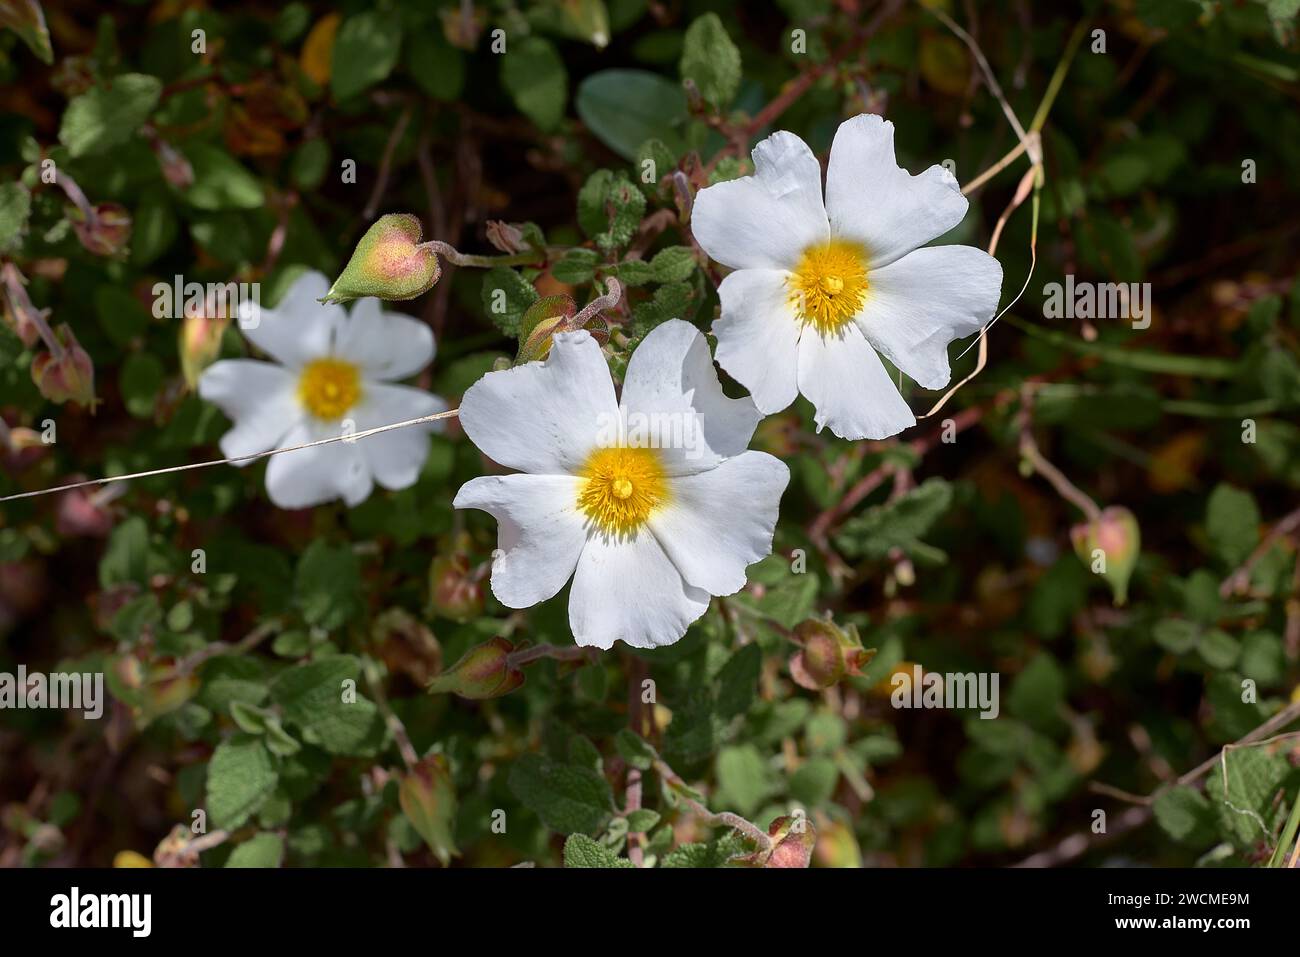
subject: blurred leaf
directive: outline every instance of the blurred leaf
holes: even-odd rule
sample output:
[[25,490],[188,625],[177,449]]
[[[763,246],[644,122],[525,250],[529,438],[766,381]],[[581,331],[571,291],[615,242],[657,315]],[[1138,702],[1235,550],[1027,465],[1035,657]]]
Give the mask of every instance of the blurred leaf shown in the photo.
[[397,63],[402,38],[401,21],[397,14],[371,10],[347,17],[342,23],[334,40],[331,58],[330,81],[331,91],[336,100],[342,100],[360,93],[385,79]]
[[734,98],[741,82],[741,56],[716,13],[708,13],[695,19],[687,29],[679,68],[682,79],[694,83],[700,94],[715,110],[725,109]]
[[502,82],[518,108],[544,131],[553,130],[564,116],[568,92],[567,72],[563,61],[552,43],[544,38],[534,36],[524,38],[508,47],[506,54],[501,57],[501,72]]
[[596,137],[625,159],[634,160],[641,144],[651,138],[659,139],[675,150],[682,148],[682,138],[677,126],[686,118],[686,98],[680,87],[656,74],[638,70],[610,69],[590,75],[579,85],[576,102],[578,115]]
[[59,141],[67,147],[70,155],[74,158],[101,152],[128,139],[149,118],[159,100],[163,84],[155,77],[136,73],[119,74],[106,86],[95,86],[71,100],[63,116],[59,131]]

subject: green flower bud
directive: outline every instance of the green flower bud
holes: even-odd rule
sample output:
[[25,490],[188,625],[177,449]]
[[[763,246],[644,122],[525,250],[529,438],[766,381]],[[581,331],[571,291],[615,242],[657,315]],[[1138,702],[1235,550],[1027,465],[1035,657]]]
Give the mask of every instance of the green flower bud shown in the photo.
[[527,309],[521,319],[519,329],[519,346],[515,364],[545,359],[550,350],[555,334],[586,328],[602,346],[609,340],[609,329],[606,320],[598,313],[581,320],[577,320],[578,310],[573,299],[565,294],[540,298]]
[[457,805],[457,800],[448,762],[445,756],[436,754],[426,757],[400,779],[398,794],[400,807],[405,815],[444,866],[449,864],[451,856],[460,854],[454,843],[453,831]]
[[61,324],[53,331],[58,349],[43,352],[37,355],[31,363],[31,375],[41,394],[52,401],[60,403],[72,401],[84,406],[94,407],[94,369],[90,357],[81,347],[68,324]]
[[794,639],[802,647],[789,661],[790,673],[798,685],[811,690],[823,690],[837,683],[847,675],[857,675],[874,656],[876,651],[863,648],[855,627],[851,625],[846,629],[840,629],[829,620],[810,619],[795,627]]
[[1101,575],[1111,587],[1115,606],[1126,604],[1128,583],[1140,552],[1140,529],[1133,513],[1124,507],[1110,506],[1103,510],[1096,522],[1087,522],[1074,526],[1070,532],[1071,542],[1080,560],[1095,573]]
[[520,687],[526,678],[521,670],[510,665],[509,657],[515,646],[504,637],[496,637],[471,649],[450,668],[434,678],[427,687],[430,693],[454,693],[467,699],[478,700],[500,697]]
[[422,227],[417,217],[409,214],[387,214],[372,225],[358,243],[351,258],[322,301],[327,303],[342,302],[369,296],[387,300],[406,300],[420,296],[436,283],[440,275],[440,268],[436,254],[431,248],[421,247]]

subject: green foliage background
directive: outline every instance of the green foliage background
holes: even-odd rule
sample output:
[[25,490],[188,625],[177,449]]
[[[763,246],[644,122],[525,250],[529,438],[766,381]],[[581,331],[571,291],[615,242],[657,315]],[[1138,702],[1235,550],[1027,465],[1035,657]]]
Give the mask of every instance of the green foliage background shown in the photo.
[[[452,401],[498,360],[515,356],[523,312],[539,296],[569,293],[582,304],[612,275],[631,290],[611,321],[615,373],[645,331],[675,315],[710,327],[718,271],[693,250],[684,211],[698,187],[748,171],[747,148],[771,127],[797,131],[823,156],[841,119],[871,109],[895,121],[900,162],[914,171],[948,159],[966,184],[1014,147],[1016,138],[967,49],[927,7],[948,13],[974,35],[1022,122],[1034,116],[1077,28],[1085,32],[1045,125],[1036,271],[1023,298],[990,335],[988,367],[938,415],[892,441],[850,444],[813,432],[805,403],[764,422],[756,442],[792,467],[773,554],[670,649],[538,658],[514,692],[481,702],[423,690],[432,677],[490,638],[568,650],[567,593],[522,614],[500,607],[483,580],[496,532],[487,516],[452,512],[454,490],[486,466],[455,425],[436,438],[418,485],[362,504],[282,513],[265,500],[261,465],[190,472],[0,506],[0,670],[104,670],[113,699],[100,722],[52,711],[0,711],[0,864],[95,863],[183,851],[196,810],[229,836],[203,852],[203,865],[586,865],[719,866],[753,850],[717,811],[767,825],[802,808],[817,835],[812,863],[826,866],[1038,863],[1253,864],[1294,845],[1298,775],[1292,738],[1236,750],[1186,785],[1174,781],[1296,700],[1300,631],[1294,512],[1300,478],[1300,287],[1297,277],[1300,64],[1293,2],[885,3],[784,0],[780,4],[567,0],[545,3],[94,3],[45,3],[48,28],[0,32],[0,255],[26,276],[31,301],[71,328],[94,364],[97,409],[44,399],[30,373],[37,352],[0,323],[1,494],[214,457],[226,421],[186,386],[179,321],[151,316],[154,282],[258,280],[270,304],[305,267],[335,275],[377,214],[408,211],[460,251],[489,254],[488,220],[534,224],[522,234],[547,252],[537,267],[453,268],[408,309],[436,329],[439,355],[420,383]],[[1090,498],[1134,513],[1143,541],[1123,607],[1070,546],[1081,513],[1035,467],[1026,440]],[[912,661],[933,672],[998,672],[1002,714],[892,708],[883,681]],[[820,614],[856,628],[875,658],[828,691],[806,691],[791,679],[792,629]],[[1156,309],[1147,331],[1116,320],[1044,319],[1043,286],[1069,274],[1088,281],[1151,282]],[[96,250],[77,237],[64,193],[39,175],[49,158],[96,203],[118,203],[131,219],[129,250]],[[973,194],[970,215],[945,241],[984,246],[1029,165],[1022,155]],[[1030,203],[1012,212],[997,248],[1009,303],[1030,270]],[[1130,801],[1115,790],[1159,797],[1134,827],[1114,824]],[[19,429],[41,432],[51,420],[58,442],[17,450]],[[750,122],[772,103],[784,104],[773,127]],[[1083,855],[1060,853],[1060,840],[1085,835]],[[974,367],[975,351],[954,364],[954,382]],[[640,704],[643,680],[654,680],[656,706]],[[228,328],[220,353],[246,352]],[[938,397],[911,389],[918,413]]]

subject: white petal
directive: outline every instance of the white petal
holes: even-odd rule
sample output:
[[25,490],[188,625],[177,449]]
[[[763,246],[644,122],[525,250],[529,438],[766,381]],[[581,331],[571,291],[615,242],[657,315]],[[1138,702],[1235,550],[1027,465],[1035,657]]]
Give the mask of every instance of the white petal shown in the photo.
[[797,347],[803,326],[790,307],[785,272],[774,270],[740,270],[729,275],[720,283],[721,316],[712,326],[718,341],[716,356],[719,365],[749,390],[758,409],[765,415],[781,411],[793,402],[797,394]]
[[462,486],[452,504],[457,508],[479,508],[493,515],[498,521],[498,544],[502,553],[493,563],[491,582],[493,592],[502,603],[511,608],[524,608],[553,597],[574,572],[587,537],[583,516],[577,507],[580,480],[574,477],[515,474],[475,478]]
[[863,114],[841,123],[833,143],[827,173],[826,205],[833,234],[860,241],[867,249],[872,269],[880,268],[949,231],[963,220],[968,204],[954,176],[942,166],[934,166],[915,176],[896,165],[893,124],[874,114]]
[[432,361],[435,350],[433,333],[428,325],[404,314],[383,311],[379,299],[367,298],[356,302],[347,318],[340,327],[334,347],[336,355],[360,366],[366,378],[389,380],[404,379],[420,371]]
[[879,357],[852,322],[835,334],[823,336],[811,330],[802,337],[799,346],[799,389],[816,407],[815,421],[819,432],[827,424],[834,434],[845,439],[883,439],[915,424],[914,416],[891,380]]
[[693,325],[681,320],[668,320],[651,331],[637,347],[629,362],[620,399],[628,445],[659,449],[669,475],[709,470],[720,462],[745,450],[761,417],[751,398],[730,399],[723,393],[705,337]]
[[789,481],[789,469],[783,462],[763,452],[747,451],[708,471],[674,479],[671,484],[671,501],[652,515],[648,525],[686,581],[715,595],[731,595],[745,585],[747,566],[770,554],[781,496]]
[[698,192],[691,215],[691,228],[701,247],[716,261],[733,268],[792,268],[806,247],[829,239],[829,229],[823,201],[820,164],[804,141],[792,133],[779,131],[761,141],[752,152],[756,175],[715,184]]
[[[415,483],[429,451],[428,433],[442,431],[444,427],[442,420],[388,431],[355,440],[375,480],[383,487],[396,490],[406,488]],[[353,412],[357,432],[444,411],[448,405],[439,397],[413,387],[367,382],[364,386],[363,402]]]
[[256,310],[256,324],[250,328],[242,315],[240,326],[246,338],[264,352],[290,367],[297,368],[316,358],[331,352],[338,331],[347,317],[344,309],[338,304],[323,305],[316,300],[328,292],[329,280],[320,272],[308,271],[296,280],[274,309],[261,307]]
[[537,474],[572,474],[579,471],[601,434],[618,431],[619,413],[612,380],[599,345],[585,330],[557,335],[546,360],[486,374],[464,393],[458,418],[467,435],[483,453],[503,466]]
[[200,377],[197,390],[202,398],[218,406],[234,423],[234,427],[221,438],[220,446],[225,457],[236,457],[256,454],[276,447],[280,439],[302,418],[295,396],[295,380],[293,375],[278,365],[254,360],[221,360],[209,366]]
[[991,319],[998,304],[1003,276],[1000,262],[983,251],[966,245],[919,248],[891,265],[871,272],[865,308],[855,319],[873,347],[924,388],[936,390],[947,385],[951,376],[947,349],[949,342],[975,333]]
[[569,619],[576,644],[609,649],[619,638],[633,647],[648,648],[671,644],[683,637],[689,625],[707,610],[709,599],[707,592],[686,583],[653,534],[644,528],[633,536],[621,538],[592,534],[579,557],[570,594]]
[[[357,443],[335,442],[330,444],[278,454],[270,458],[266,473],[266,488],[271,501],[280,508],[293,509],[309,507],[340,498],[350,507],[359,504],[369,496],[373,488],[372,477]],[[339,434],[338,430],[328,425],[307,421],[293,428],[283,440],[285,446],[298,445]]]

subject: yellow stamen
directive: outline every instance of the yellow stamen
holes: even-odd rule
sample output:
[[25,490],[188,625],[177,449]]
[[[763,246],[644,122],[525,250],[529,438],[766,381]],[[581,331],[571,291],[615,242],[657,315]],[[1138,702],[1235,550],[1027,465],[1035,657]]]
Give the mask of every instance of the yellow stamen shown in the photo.
[[602,533],[621,536],[629,535],[643,526],[651,514],[668,499],[668,485],[658,452],[651,448],[601,448],[591,454],[580,473],[584,479],[578,495],[578,506]]
[[806,249],[788,281],[791,304],[801,321],[824,333],[838,330],[863,308],[868,287],[866,250],[853,241],[835,239]]
[[306,409],[316,418],[324,420],[336,420],[356,404],[361,396],[361,379],[357,367],[349,362],[333,358],[319,358],[307,364],[302,371],[298,386],[298,397]]

